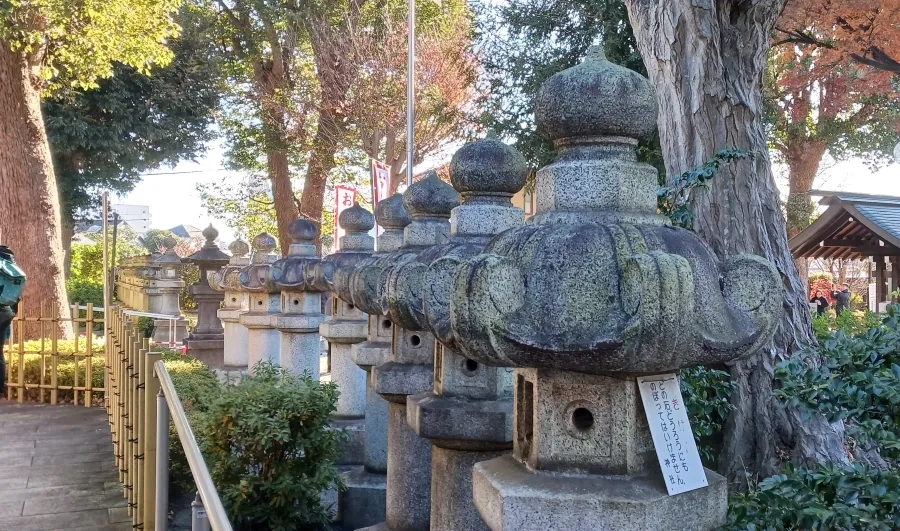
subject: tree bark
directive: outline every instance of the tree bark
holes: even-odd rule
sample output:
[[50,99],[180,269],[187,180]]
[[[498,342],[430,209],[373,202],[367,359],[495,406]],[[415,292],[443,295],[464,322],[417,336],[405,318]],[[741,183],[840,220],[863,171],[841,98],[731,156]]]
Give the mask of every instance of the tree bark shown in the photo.
[[[324,195],[329,174],[335,166],[335,155],[343,130],[333,113],[324,108],[319,114],[317,132],[313,142],[300,203],[300,214],[315,220],[321,220],[324,203]],[[316,241],[317,248],[321,256],[321,235]]]
[[786,0],[668,0],[626,0],[630,20],[650,78],[657,89],[660,104],[659,129],[668,176],[677,176],[711,158],[716,150],[730,146],[757,151],[761,156],[722,168],[707,193],[697,193],[693,199],[699,233],[721,258],[741,253],[753,253],[769,259],[779,270],[784,288],[784,313],[774,342],[758,354],[729,367],[736,390],[731,400],[735,408],[727,422],[718,469],[732,481],[744,484],[746,472],[766,476],[775,472],[780,462],[778,449],[789,452],[800,463],[822,460],[848,462],[843,446],[843,425],[829,425],[822,417],[805,421],[797,411],[780,409],[773,394],[774,364],[797,348],[813,342],[806,295],[787,245],[787,232],[768,155],[763,113],[763,79],[772,30]]
[[[39,317],[41,303],[66,320],[69,316],[63,269],[64,260],[61,231],[61,217],[58,192],[52,165],[52,161],[41,112],[39,91],[33,77],[35,73],[22,54],[10,51],[10,44],[0,38],[0,241],[11,248],[28,278],[20,309],[26,317]],[[40,333],[40,325],[35,323],[26,327],[26,336],[34,337]],[[65,336],[70,335],[71,324],[60,329]]]
[[[787,223],[789,239],[795,236],[810,224],[810,219],[815,209],[808,194],[812,187],[823,157],[826,151],[826,145],[824,141],[807,138],[789,138],[783,154],[788,167],[789,195],[786,207],[787,213]],[[809,293],[808,268],[807,258],[797,258],[795,262],[806,293]]]
[[291,243],[291,239],[288,234],[288,229],[291,223],[297,219],[298,213],[293,191],[287,154],[280,150],[268,149],[267,154],[267,162],[269,177],[272,187],[278,230],[278,240],[282,255],[287,257]]

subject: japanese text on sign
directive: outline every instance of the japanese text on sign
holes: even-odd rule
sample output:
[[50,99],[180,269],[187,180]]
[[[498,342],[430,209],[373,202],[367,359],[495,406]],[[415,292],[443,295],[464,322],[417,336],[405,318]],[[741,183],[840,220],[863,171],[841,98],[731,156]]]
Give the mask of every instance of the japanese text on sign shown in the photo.
[[656,451],[669,495],[674,495],[708,486],[707,480],[688,419],[678,380],[675,374],[666,374],[638,378],[639,389]]

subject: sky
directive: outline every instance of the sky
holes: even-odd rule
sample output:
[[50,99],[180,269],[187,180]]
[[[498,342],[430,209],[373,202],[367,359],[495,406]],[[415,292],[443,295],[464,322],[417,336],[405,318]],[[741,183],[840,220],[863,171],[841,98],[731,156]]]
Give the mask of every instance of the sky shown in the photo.
[[[226,226],[223,221],[208,213],[203,206],[197,188],[198,184],[222,182],[241,182],[241,173],[223,170],[224,148],[221,143],[215,143],[195,162],[184,162],[172,169],[161,169],[146,175],[133,191],[111,201],[115,203],[145,205],[150,207],[152,229],[169,229],[181,224],[193,225],[202,229],[211,223],[219,230],[220,240],[226,244],[234,240],[234,232]],[[858,159],[835,164],[826,162],[813,188],[824,190],[900,196],[900,163],[891,163],[874,174]],[[786,196],[786,178],[777,179],[782,192]],[[776,174],[784,175],[784,168],[776,168]]]
[[242,174],[223,170],[224,148],[220,143],[213,143],[202,157],[198,158],[196,162],[184,162],[171,169],[162,168],[144,175],[142,180],[131,193],[111,199],[111,203],[118,204],[148,205],[151,217],[151,229],[170,229],[181,224],[192,225],[202,230],[211,223],[220,232],[220,240],[227,244],[234,240],[234,232],[226,226],[223,221],[209,214],[203,206],[197,186],[201,184],[229,181],[240,181]]

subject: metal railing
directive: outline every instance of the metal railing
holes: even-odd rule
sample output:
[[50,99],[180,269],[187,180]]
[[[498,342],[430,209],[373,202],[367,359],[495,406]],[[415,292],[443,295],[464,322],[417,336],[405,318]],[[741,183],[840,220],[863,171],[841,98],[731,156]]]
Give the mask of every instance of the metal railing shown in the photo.
[[[25,317],[26,300],[19,303],[17,315],[13,320],[10,340],[8,344],[0,337],[0,349],[5,357],[6,369],[7,398],[22,403],[26,401],[46,402],[51,404],[70,403],[87,407],[100,404],[106,394],[102,378],[104,359],[94,335],[95,329],[104,323],[104,319],[95,315],[106,310],[89,305],[72,304],[70,317],[60,316],[58,309],[41,303],[39,317]],[[62,330],[69,327],[74,333],[71,340],[66,340]]]
[[[157,395],[157,412],[156,499],[168,499],[168,454],[169,436],[168,423],[170,416],[174,425],[184,452],[202,504],[192,503],[194,531],[198,531],[196,525],[204,526],[200,512],[203,508],[213,531],[231,531],[231,526],[202,454],[200,450],[174,386],[163,362],[158,360],[154,366],[154,375],[159,387]],[[160,515],[165,516],[165,505],[157,504],[156,522],[160,522]],[[165,526],[156,525],[156,531],[165,531]]]
[[107,405],[116,462],[134,529],[166,531],[168,523],[169,423],[173,423],[184,451],[202,503],[193,503],[195,530],[202,531],[212,526],[213,531],[228,531],[232,529],[173,384],[159,353],[150,352],[149,339],[140,337],[135,317],[126,310],[114,307],[108,316],[107,341],[107,386],[109,390]]

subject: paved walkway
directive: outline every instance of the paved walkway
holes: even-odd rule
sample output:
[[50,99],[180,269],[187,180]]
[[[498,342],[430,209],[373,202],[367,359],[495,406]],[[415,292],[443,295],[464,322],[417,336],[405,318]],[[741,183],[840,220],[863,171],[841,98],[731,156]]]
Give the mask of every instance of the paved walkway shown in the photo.
[[109,427],[104,408],[87,408],[69,405],[13,404],[0,399],[0,531],[43,531],[47,530],[88,531],[123,531],[131,529],[130,518],[127,514],[126,503],[114,464]]

